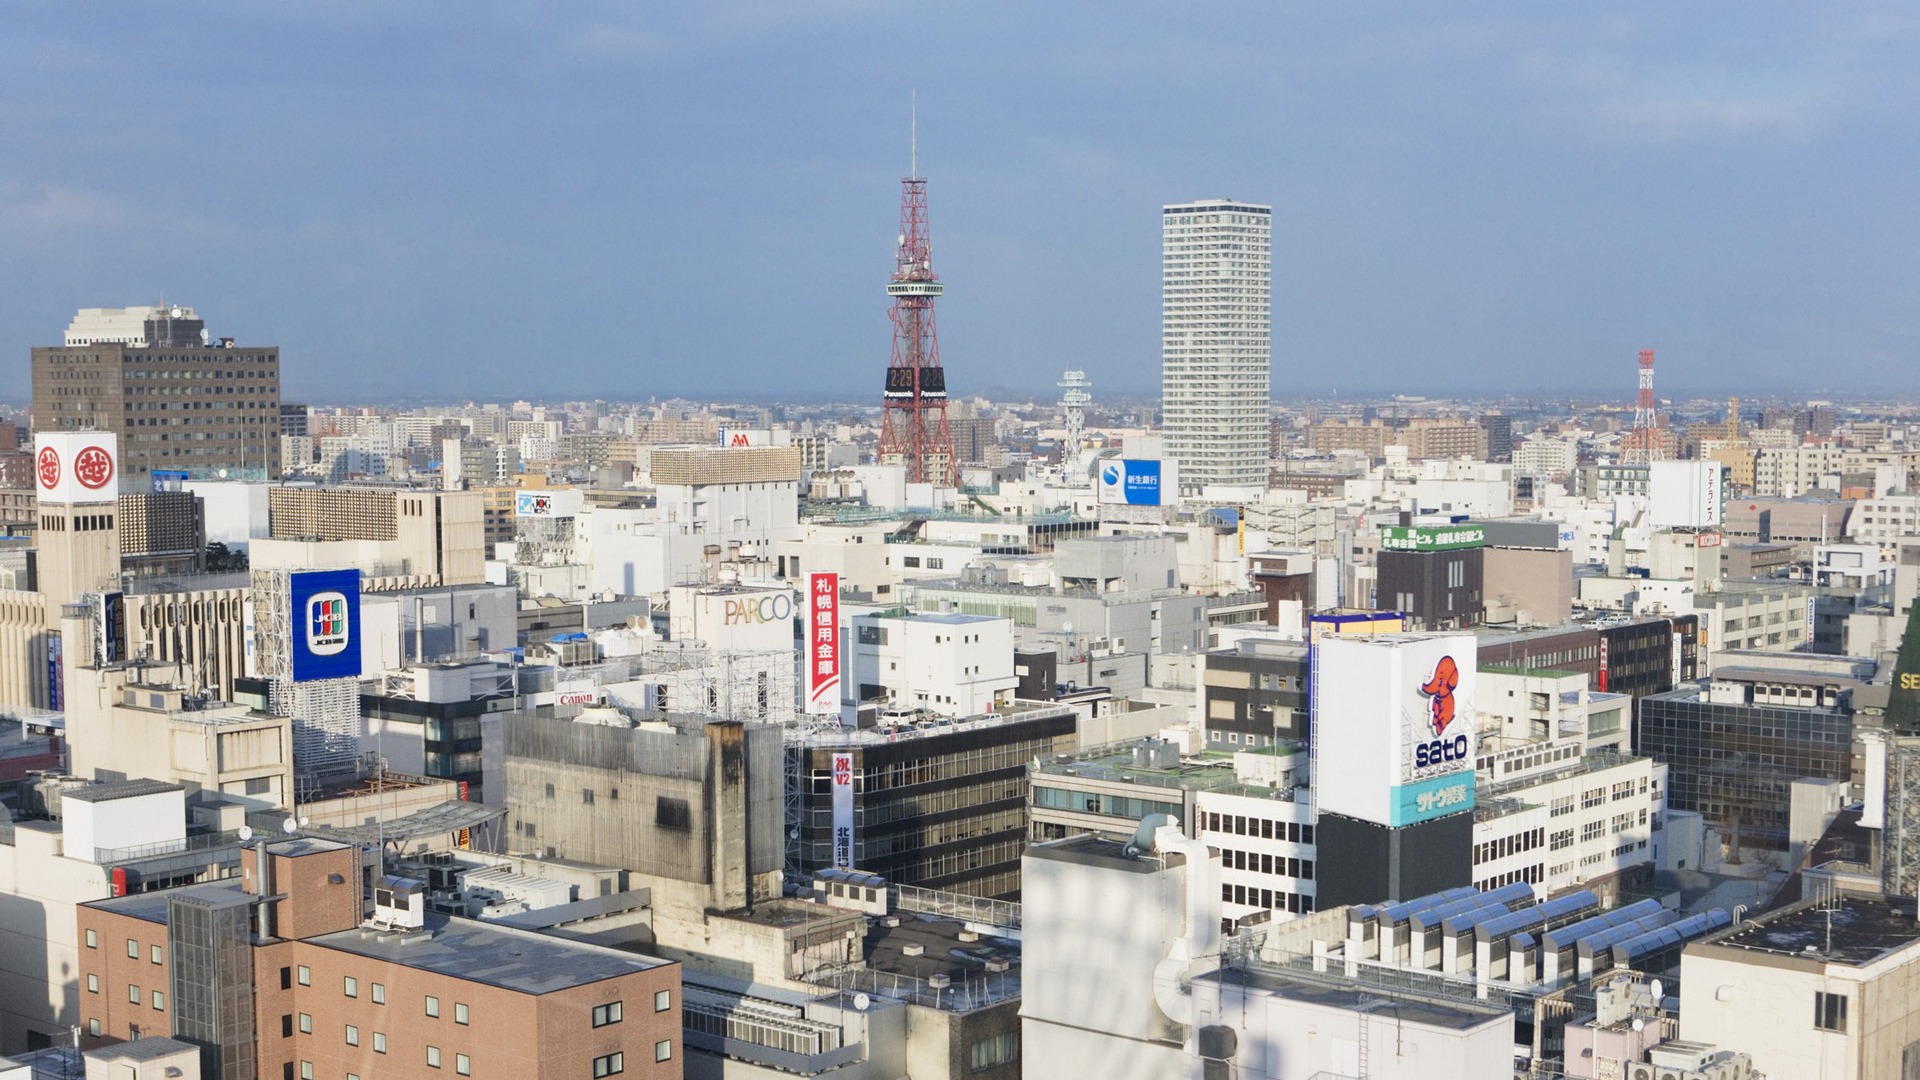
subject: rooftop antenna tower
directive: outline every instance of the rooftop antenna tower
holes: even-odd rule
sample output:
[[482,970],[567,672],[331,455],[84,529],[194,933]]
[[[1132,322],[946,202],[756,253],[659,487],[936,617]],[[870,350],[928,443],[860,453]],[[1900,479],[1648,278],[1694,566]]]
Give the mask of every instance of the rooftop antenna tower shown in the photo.
[[907,482],[955,487],[957,480],[954,446],[946,412],[946,388],[938,348],[934,302],[944,291],[931,265],[926,179],[917,175],[917,94],[910,126],[910,176],[903,178],[900,220],[895,269],[885,289],[893,301],[890,316],[893,328],[892,347],[883,400],[883,421],[877,456],[881,464],[904,464]]
[[1629,436],[1624,461],[1628,464],[1646,464],[1662,459],[1664,455],[1657,426],[1656,405],[1653,388],[1655,350],[1647,349],[1638,353],[1638,390],[1633,431]]

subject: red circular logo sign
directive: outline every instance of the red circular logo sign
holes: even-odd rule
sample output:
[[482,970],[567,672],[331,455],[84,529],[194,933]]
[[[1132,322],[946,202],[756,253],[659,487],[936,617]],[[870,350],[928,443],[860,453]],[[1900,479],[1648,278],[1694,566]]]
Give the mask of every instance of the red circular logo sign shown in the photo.
[[42,447],[37,459],[36,468],[40,485],[43,489],[51,490],[58,486],[61,475],[61,466],[58,454],[52,446]]
[[88,489],[98,490],[113,480],[114,468],[112,456],[99,446],[88,446],[75,455],[73,465],[75,478]]

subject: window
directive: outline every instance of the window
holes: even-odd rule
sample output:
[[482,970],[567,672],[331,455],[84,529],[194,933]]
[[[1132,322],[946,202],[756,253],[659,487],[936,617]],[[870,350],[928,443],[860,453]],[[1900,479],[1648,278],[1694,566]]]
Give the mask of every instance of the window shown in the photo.
[[155,944],[150,947],[150,960],[152,964],[158,965],[163,964],[163,948],[160,944]]
[[1826,1031],[1845,1032],[1847,1019],[1847,997],[1843,994],[1816,992],[1814,1028]]
[[312,1019],[310,1014],[304,1013],[298,1014],[298,1030],[303,1034],[312,1034]]
[[150,995],[152,1007],[157,1011],[164,1011],[165,1005],[165,995],[163,991],[156,989]]
[[665,1062],[672,1059],[672,1040],[662,1040],[657,1042],[655,1046],[656,1062]]
[[311,986],[311,975],[310,968],[306,966],[297,966],[297,981],[300,986]]
[[136,985],[130,984],[128,988],[128,1002],[135,1004],[140,1004],[142,1000],[140,988]]
[[99,979],[97,974],[90,973],[86,977],[87,990],[91,993],[98,993],[99,985]]
[[594,1007],[592,1014],[592,1026],[596,1028],[621,1022],[623,1018],[623,1002],[618,1001]]
[[426,1062],[429,1067],[437,1068],[441,1067],[441,1053],[439,1047],[430,1045],[426,1047]]
[[671,1006],[671,990],[661,990],[656,992],[654,1002],[654,1007],[656,1012],[660,1012],[667,1011]]
[[97,932],[93,929],[89,929],[85,931],[85,946],[90,949],[97,948]]
[[371,1001],[375,1004],[385,1004],[386,1000],[384,983],[371,983]]
[[656,826],[681,831],[691,831],[690,807],[686,800],[661,796],[656,798]]
[[433,1018],[437,1018],[441,1015],[439,999],[435,996],[425,996],[425,1015]]
[[300,1074],[301,1080],[314,1080],[314,1071],[312,1062],[304,1060],[300,1062]]
[[292,983],[292,968],[284,966],[280,969],[280,989],[287,990],[291,989]]
[[463,1076],[471,1075],[471,1067],[470,1056],[463,1054],[456,1054],[455,1063],[455,1070],[456,1074]]
[[139,955],[139,943],[134,939],[127,939],[127,956],[130,958],[138,959]]
[[1007,1032],[996,1036],[973,1043],[970,1049],[970,1068],[974,1071],[984,1070],[1012,1062],[1019,1054],[1018,1032]]
[[101,1033],[101,1028],[100,1021],[96,1018],[88,1020],[88,1035],[95,1037],[99,1037]]
[[360,1036],[358,1027],[354,1025],[345,1025],[345,1043],[349,1046],[360,1046]]
[[454,1008],[454,1020],[456,1024],[465,1025],[469,1024],[469,1006],[464,1003],[455,1003]]
[[624,1053],[616,1053],[595,1058],[593,1062],[593,1077],[598,1078],[616,1075],[624,1072]]
[[377,1031],[372,1033],[372,1048],[375,1053],[384,1055],[387,1051],[387,1041],[385,1033]]

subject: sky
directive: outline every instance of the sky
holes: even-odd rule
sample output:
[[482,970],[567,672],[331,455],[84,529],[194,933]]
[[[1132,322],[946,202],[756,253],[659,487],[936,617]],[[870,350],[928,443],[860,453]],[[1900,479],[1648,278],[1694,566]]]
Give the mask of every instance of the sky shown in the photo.
[[1920,14],[1900,3],[1314,4],[709,3],[70,2],[21,0],[0,43],[0,338],[0,400],[27,399],[29,347],[57,343],[75,308],[170,301],[196,306],[214,335],[282,347],[284,399],[318,403],[529,398],[878,399],[891,342],[885,295],[917,96],[919,169],[928,179],[941,346],[951,391],[1052,395],[1060,370],[1085,369],[1098,395],[1158,392],[1159,206],[1222,195],[1274,206],[1274,395],[1633,392],[1637,349],[1656,348],[1663,394],[1920,393],[1920,199]]

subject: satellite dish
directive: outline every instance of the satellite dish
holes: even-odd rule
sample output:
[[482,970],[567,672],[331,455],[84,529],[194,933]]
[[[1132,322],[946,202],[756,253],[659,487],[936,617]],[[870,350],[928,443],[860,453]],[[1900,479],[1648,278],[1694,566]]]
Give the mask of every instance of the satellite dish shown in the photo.
[[299,823],[294,817],[290,816],[283,821],[283,831],[287,834],[291,835],[298,831]]
[[1638,1032],[1644,1029],[1645,1023],[1642,1018],[1636,1017],[1631,1022],[1632,1031]]
[[228,475],[228,469],[223,468],[218,471],[218,475],[221,479],[225,479]]
[[1662,981],[1656,978],[1650,981],[1648,988],[1651,995],[1657,1002],[1664,997],[1664,986]]
[[238,831],[238,837],[243,842],[250,841],[253,837],[253,830],[248,826],[242,825]]
[[178,306],[175,306],[170,309],[170,316],[174,318],[179,318],[183,316],[183,312],[182,308]]
[[304,827],[310,825],[310,817],[302,816],[299,820],[299,826]]
[[865,993],[857,993],[853,999],[853,1005],[856,1011],[864,1012],[870,1007],[871,1003],[870,997]]
[[1063,632],[1070,634],[1072,633],[1074,628],[1071,621],[1064,621],[1062,624],[1062,628]]

